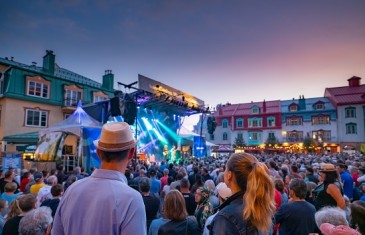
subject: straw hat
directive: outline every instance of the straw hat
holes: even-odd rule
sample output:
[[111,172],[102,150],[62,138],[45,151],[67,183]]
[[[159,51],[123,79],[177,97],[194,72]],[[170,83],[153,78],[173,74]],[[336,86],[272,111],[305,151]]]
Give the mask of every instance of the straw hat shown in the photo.
[[108,152],[114,152],[126,150],[135,147],[136,143],[131,133],[129,125],[125,122],[114,122],[110,123],[107,123],[103,125],[101,133],[100,139],[92,141],[97,149]]
[[329,163],[328,163],[321,165],[321,168],[319,170],[319,171],[324,172],[331,172],[336,171],[336,169],[334,165]]

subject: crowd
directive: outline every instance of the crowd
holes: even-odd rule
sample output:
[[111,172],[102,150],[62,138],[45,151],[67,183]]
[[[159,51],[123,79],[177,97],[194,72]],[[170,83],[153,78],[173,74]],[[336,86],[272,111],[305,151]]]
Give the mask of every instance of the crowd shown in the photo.
[[136,145],[127,123],[107,123],[103,127],[100,139],[94,142],[102,164],[89,175],[78,166],[67,174],[62,166],[50,171],[40,172],[36,169],[22,170],[18,174],[15,169],[9,169],[0,177],[0,229],[3,235],[14,234],[134,234],[138,235],[191,234],[259,234],[280,235],[293,234],[297,235],[314,233],[327,235],[346,234],[365,234],[365,156],[359,153],[351,156],[343,153],[301,154],[256,154],[238,153],[216,157],[184,159],[180,162],[146,162],[133,159]]

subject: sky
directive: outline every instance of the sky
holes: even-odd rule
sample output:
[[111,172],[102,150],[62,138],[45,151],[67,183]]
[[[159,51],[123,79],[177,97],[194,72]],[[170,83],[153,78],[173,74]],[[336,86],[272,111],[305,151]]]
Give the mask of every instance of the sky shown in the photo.
[[138,80],[138,73],[190,94],[204,101],[207,106],[214,107],[218,104],[256,102],[266,100],[285,100],[300,97],[322,97],[326,87],[346,86],[348,77],[359,76],[365,79],[365,0],[265,0],[150,0],[146,1],[130,0],[65,0],[61,1],[51,0],[13,0],[2,2],[0,9],[0,57],[14,57],[15,61],[30,65],[34,60],[40,67],[46,50],[53,50],[59,66],[100,82],[105,70],[111,69],[115,77],[115,88],[125,91],[123,87],[117,87],[117,81],[128,84]]

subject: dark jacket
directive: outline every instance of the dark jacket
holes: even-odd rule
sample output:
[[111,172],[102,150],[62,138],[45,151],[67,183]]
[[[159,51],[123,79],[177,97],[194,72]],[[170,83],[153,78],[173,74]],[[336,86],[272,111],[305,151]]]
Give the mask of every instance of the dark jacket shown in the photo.
[[219,207],[219,211],[212,221],[211,225],[209,225],[210,229],[210,234],[219,235],[224,235],[228,234],[233,235],[256,235],[260,234],[256,228],[247,221],[243,219],[243,210],[244,206],[243,199],[243,194],[244,193],[240,192],[233,195],[229,198]]
[[187,218],[186,220],[180,221],[175,221],[177,220],[170,221],[160,227],[158,231],[158,235],[201,235],[199,228],[198,230],[198,225],[195,219]]

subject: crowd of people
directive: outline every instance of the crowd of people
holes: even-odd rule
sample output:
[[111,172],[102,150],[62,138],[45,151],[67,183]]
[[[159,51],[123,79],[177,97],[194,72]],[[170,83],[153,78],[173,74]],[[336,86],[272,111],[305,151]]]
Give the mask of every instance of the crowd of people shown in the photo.
[[172,234],[176,235],[241,234],[295,235],[320,234],[365,234],[365,156],[359,153],[352,155],[341,153],[303,154],[257,154],[239,153],[198,159],[193,157],[179,162],[147,162],[134,159],[136,147],[136,143],[126,123],[108,123],[103,126],[100,138],[94,142],[101,161],[100,167],[89,174],[85,173],[82,168],[76,167],[67,175],[62,166],[50,171],[40,172],[36,169],[22,170],[18,175],[15,169],[8,169],[0,179],[0,229],[3,235],[14,234],[114,234],[159,235]]

